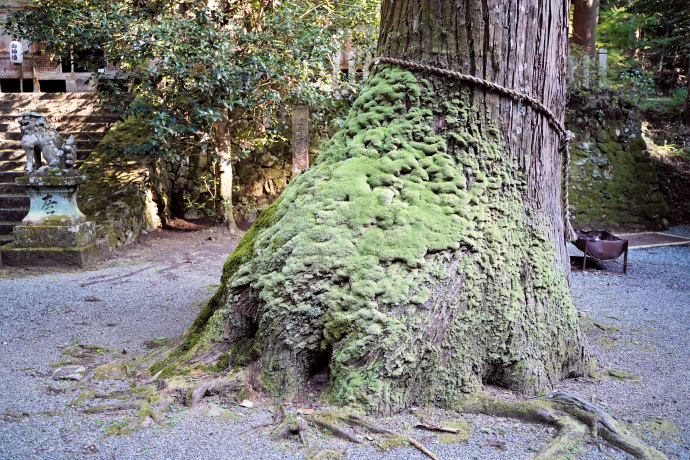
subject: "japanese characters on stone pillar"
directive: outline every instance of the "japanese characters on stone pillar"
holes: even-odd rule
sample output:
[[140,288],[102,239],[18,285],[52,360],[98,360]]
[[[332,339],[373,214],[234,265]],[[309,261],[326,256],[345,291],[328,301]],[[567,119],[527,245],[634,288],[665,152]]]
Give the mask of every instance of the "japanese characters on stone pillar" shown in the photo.
[[355,51],[351,51],[348,55],[348,78],[351,83],[354,81],[356,74],[356,55]]
[[292,122],[292,176],[293,178],[300,173],[309,168],[309,126],[308,122],[309,116],[309,110],[308,106],[296,106],[293,111]]
[[605,83],[607,74],[607,61],[608,53],[607,49],[601,48],[598,51],[599,78],[599,82],[602,87]]
[[339,50],[333,57],[333,72],[332,76],[333,82],[333,86],[336,87],[339,85],[340,79],[341,68],[342,52]]

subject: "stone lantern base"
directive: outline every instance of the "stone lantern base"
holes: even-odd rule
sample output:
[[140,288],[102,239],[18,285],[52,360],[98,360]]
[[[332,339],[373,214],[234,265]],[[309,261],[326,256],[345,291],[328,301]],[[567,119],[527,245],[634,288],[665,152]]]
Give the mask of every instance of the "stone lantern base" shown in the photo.
[[87,179],[76,171],[50,170],[30,173],[16,179],[17,183],[25,185],[30,199],[30,210],[20,225],[14,228],[14,242],[2,247],[2,263],[8,266],[73,267],[83,268],[91,266],[103,259],[110,250],[106,240],[98,240],[95,223],[86,221],[85,216],[79,211],[76,200],[79,187]]

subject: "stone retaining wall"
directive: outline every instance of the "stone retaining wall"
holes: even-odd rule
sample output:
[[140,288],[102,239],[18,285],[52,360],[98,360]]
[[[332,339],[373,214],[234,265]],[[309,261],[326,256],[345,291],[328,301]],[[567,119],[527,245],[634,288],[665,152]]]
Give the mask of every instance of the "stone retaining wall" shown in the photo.
[[612,92],[604,91],[595,95],[570,94],[565,125],[576,135],[571,144],[571,165],[569,173],[570,182],[569,193],[573,227],[587,230],[606,230],[610,231],[651,229],[657,230],[668,226],[665,218],[668,213],[668,208],[659,190],[658,178],[642,135],[642,123],[639,108],[618,98]]

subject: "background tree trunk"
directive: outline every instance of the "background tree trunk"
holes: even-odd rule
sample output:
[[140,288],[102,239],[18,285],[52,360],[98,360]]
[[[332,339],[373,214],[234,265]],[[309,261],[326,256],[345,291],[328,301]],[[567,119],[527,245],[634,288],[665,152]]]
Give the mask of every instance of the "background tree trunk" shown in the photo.
[[[324,397],[337,404],[358,404],[372,411],[390,413],[426,401],[453,407],[488,381],[530,394],[546,391],[559,379],[587,373],[589,364],[568,286],[569,266],[564,240],[561,194],[562,159],[558,153],[559,136],[544,116],[517,101],[435,74],[378,64],[345,123],[310,170],[291,182],[279,201],[265,210],[225,265],[221,289],[196,320],[189,333],[192,355],[232,347],[230,360],[258,360],[264,390],[279,397],[292,394],[328,376]],[[537,97],[561,118],[564,112],[568,4],[558,0],[509,1],[493,0],[384,0],[378,54],[461,71]]]
[[218,157],[214,164],[214,174],[217,185],[217,212],[223,216],[224,222],[228,229],[234,232],[238,232],[239,230],[234,219],[232,203],[233,172],[232,167],[232,150],[227,120],[217,123],[215,128],[216,142]]
[[688,54],[688,72],[685,77],[688,83],[687,87],[687,91],[685,94],[685,107],[683,111],[683,124],[686,126],[690,126],[690,54]]
[[577,45],[583,46],[593,58],[596,50],[596,28],[598,17],[598,0],[573,0],[574,9],[573,13],[572,38],[572,42]]

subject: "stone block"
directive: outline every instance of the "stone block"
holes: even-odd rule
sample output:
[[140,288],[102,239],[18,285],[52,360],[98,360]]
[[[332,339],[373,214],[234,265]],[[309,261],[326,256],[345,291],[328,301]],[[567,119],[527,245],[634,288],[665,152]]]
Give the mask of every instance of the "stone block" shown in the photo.
[[95,242],[87,246],[71,248],[19,248],[13,243],[2,246],[0,249],[3,264],[7,266],[20,267],[49,267],[72,268],[87,268],[96,264],[105,258],[109,253],[109,246],[106,240],[102,239]]
[[71,226],[61,226],[57,225],[53,226],[46,225],[42,226],[38,225],[31,226],[19,225],[14,228],[14,242],[16,247],[23,248],[59,248],[82,247],[88,246],[94,242],[96,238],[96,226],[94,222],[83,222],[79,224]]

